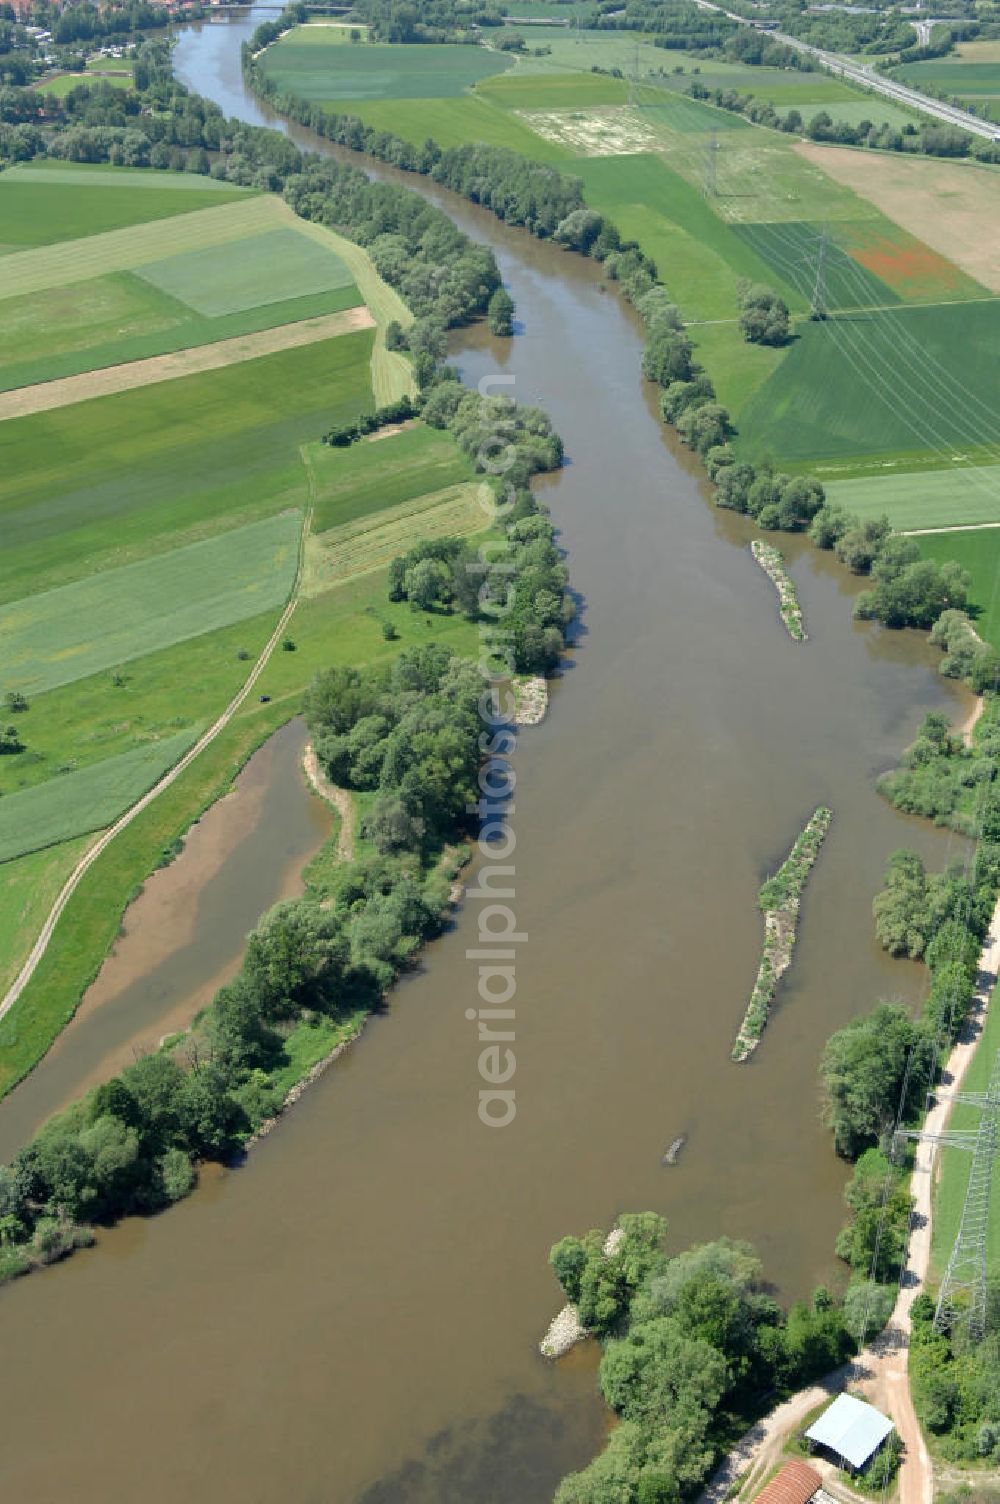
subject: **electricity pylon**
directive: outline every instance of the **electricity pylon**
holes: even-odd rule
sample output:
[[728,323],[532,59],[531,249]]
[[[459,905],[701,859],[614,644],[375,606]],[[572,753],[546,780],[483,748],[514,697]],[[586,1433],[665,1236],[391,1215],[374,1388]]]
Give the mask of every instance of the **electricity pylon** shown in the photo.
[[950,1330],[961,1321],[967,1322],[971,1341],[981,1341],[985,1333],[987,1301],[987,1245],[992,1187],[998,1151],[998,1116],[1000,1112],[1000,1054],[998,1050],[989,1086],[985,1093],[938,1093],[939,1098],[976,1107],[982,1112],[978,1131],[948,1131],[929,1133],[914,1130],[904,1131],[904,1137],[972,1152],[972,1163],[959,1229],[940,1289],[933,1325],[936,1331]]
[[810,319],[818,321],[825,320],[828,312],[827,301],[826,266],[829,238],[825,226],[820,236],[814,285],[810,310]]
[[706,197],[717,197],[717,162],[718,142],[715,133],[713,132],[706,146],[706,153],[703,180]]

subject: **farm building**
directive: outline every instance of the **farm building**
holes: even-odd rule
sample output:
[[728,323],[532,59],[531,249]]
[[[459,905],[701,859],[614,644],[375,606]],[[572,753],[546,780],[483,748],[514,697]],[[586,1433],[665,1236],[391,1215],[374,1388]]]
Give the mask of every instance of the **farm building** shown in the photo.
[[777,1473],[756,1497],[753,1504],[808,1504],[821,1492],[822,1480],[819,1473],[807,1463],[797,1459],[786,1462]]
[[842,1466],[855,1470],[864,1468],[894,1428],[892,1422],[873,1407],[849,1394],[841,1394],[806,1432],[806,1437],[813,1446],[833,1455]]

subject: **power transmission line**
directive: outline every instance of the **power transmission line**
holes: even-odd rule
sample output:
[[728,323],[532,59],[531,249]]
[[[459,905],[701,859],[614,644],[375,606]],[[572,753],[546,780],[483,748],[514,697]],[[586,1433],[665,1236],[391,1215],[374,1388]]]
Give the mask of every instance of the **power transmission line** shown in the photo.
[[981,1113],[978,1131],[944,1131],[938,1134],[905,1129],[903,1137],[972,1152],[972,1164],[958,1232],[941,1286],[934,1317],[934,1330],[949,1331],[960,1323],[967,1323],[972,1342],[980,1342],[985,1334],[987,1303],[987,1248],[992,1187],[998,1152],[998,1116],[1000,1112],[1000,1054],[998,1050],[988,1090],[984,1093],[938,1094],[946,1099],[977,1107]]

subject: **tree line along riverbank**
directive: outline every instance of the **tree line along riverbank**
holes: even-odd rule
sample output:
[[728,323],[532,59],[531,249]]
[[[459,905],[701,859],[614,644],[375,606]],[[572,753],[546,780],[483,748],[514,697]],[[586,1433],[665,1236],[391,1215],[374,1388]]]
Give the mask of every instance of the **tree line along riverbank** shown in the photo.
[[[329,851],[309,868],[306,897],[279,905],[253,929],[239,975],[219,992],[191,1027],[57,1115],[0,1173],[0,1277],[8,1278],[54,1260],[92,1240],[92,1226],[161,1209],[193,1189],[200,1160],[230,1160],[274,1117],[301,1081],[354,1034],[425,941],[440,931],[479,794],[483,687],[510,673],[539,674],[559,659],[572,611],[565,568],[554,543],[552,526],[530,487],[531,476],[561,464],[562,445],[542,411],[464,389],[444,360],[444,329],[478,318],[510,319],[492,252],[472,242],[440,211],[406,188],[372,183],[355,167],[303,156],[277,133],[231,127],[228,158],[254,159],[269,188],[282,187],[297,213],[352,233],[417,314],[409,328],[396,324],[393,344],[411,360],[419,386],[405,413],[450,434],[480,478],[486,543],[478,550],[446,537],[411,546],[391,574],[395,599],[411,599],[415,609],[458,612],[479,627],[482,661],[476,664],[438,643],[400,650],[387,666],[321,672],[305,700],[318,762],[362,803],[361,849],[352,861],[337,864]],[[217,123],[217,113],[173,82],[166,48],[149,47],[145,60],[150,93],[177,110],[160,109],[154,129],[169,132],[183,115]],[[67,112],[45,140],[51,155],[76,158],[84,141],[100,141],[99,156],[113,160],[122,132],[91,125],[82,138]],[[490,457],[499,443],[508,460],[500,475]]]
[[[766,531],[806,532],[820,549],[832,549],[852,573],[869,578],[872,585],[855,600],[854,615],[895,628],[910,626],[929,630],[945,611],[962,611],[967,602],[970,576],[956,564],[924,560],[915,540],[894,533],[885,519],[865,521],[827,502],[823,486],[814,477],[780,475],[768,463],[752,463],[743,455],[730,414],[717,399],[710,369],[696,360],[694,345],[669,291],[670,267],[659,267],[637,242],[625,240],[611,219],[586,206],[581,180],[555,166],[532,161],[507,148],[477,144],[441,149],[431,139],[419,146],[277,87],[257,63],[260,49],[299,18],[293,6],[273,23],[266,23],[242,49],[243,70],[249,86],[283,114],[337,144],[428,177],[497,214],[504,221],[601,263],[607,276],[639,314],[646,332],[642,374],[659,388],[662,417],[701,458],[713,483],[716,504],[748,516]],[[746,339],[768,343],[787,337],[787,310],[770,288],[741,288],[741,322]],[[1000,655],[983,644],[969,677],[976,689],[1000,679]]]
[[[534,233],[548,233],[570,248],[596,254],[595,248],[603,236],[603,258],[610,279],[621,281],[625,293],[643,313],[649,335],[646,366],[648,375],[662,388],[665,409],[676,410],[679,432],[689,434],[693,447],[702,452],[720,493],[720,504],[732,505],[757,519],[765,527],[784,526],[799,532],[809,526],[820,546],[836,546],[839,555],[850,567],[873,576],[872,613],[892,625],[904,625],[911,616],[934,614],[935,600],[942,596],[953,606],[961,581],[943,574],[914,576],[910,570],[916,562],[902,540],[892,541],[887,532],[875,537],[870,529],[825,506],[822,488],[812,482],[793,480],[761,471],[741,468],[724,425],[721,431],[719,413],[714,413],[711,392],[703,383],[709,379],[697,370],[689,353],[685,356],[685,333],[665,291],[656,281],[656,269],[638,249],[622,244],[613,227],[597,216],[597,224],[587,209],[569,207],[548,231],[539,218]],[[710,1387],[690,1404],[691,1429],[670,1453],[654,1458],[658,1475],[655,1485],[661,1494],[651,1492],[653,1482],[646,1490],[648,1498],[677,1497],[692,1491],[695,1473],[691,1471],[679,1476],[672,1461],[674,1453],[683,1461],[689,1454],[686,1449],[689,1442],[697,1455],[703,1412],[712,1412],[713,1404],[703,1398],[713,1392]],[[361,715],[341,727],[328,728],[330,765],[336,763],[342,774],[358,780],[365,775],[365,755],[384,741],[391,742],[391,736],[375,735],[368,724],[360,734],[357,728],[370,719],[371,715]],[[235,150],[225,153],[224,173],[232,167],[234,175],[269,173],[273,170],[268,154],[280,150],[271,139],[273,133],[262,132],[258,137],[249,132],[239,136],[239,160],[234,162]],[[845,1317],[827,1318],[823,1313],[830,1308],[822,1297],[806,1309],[811,1313],[808,1321],[799,1325],[806,1334],[805,1345],[813,1344],[824,1353],[823,1362],[843,1341],[840,1331],[847,1329]],[[384,839],[394,840],[400,829],[414,835],[412,825],[413,813],[404,806],[384,810]],[[320,970],[325,977],[328,963],[337,976],[338,935],[319,936]],[[836,1072],[830,1076],[831,1118],[835,1121],[839,1111],[849,1128],[858,1104],[836,1096]],[[596,1307],[607,1311],[612,1322],[624,1320],[626,1314],[620,1300],[603,1290],[598,1282],[594,1297]],[[417,558],[402,566],[400,585],[405,590],[423,590],[423,577],[441,573],[424,571],[417,581],[407,582],[407,575],[426,560]],[[633,1391],[635,1409],[645,1404],[641,1393],[647,1376],[651,1382],[657,1378],[653,1365],[645,1373],[643,1363],[639,1359]],[[471,154],[451,164],[458,180],[466,169],[470,183],[474,170],[486,169],[473,148]],[[619,1279],[631,1306],[631,1296],[639,1293],[641,1279],[636,1282],[627,1267],[619,1274],[613,1273],[612,1284]],[[880,1116],[876,1113],[870,1125],[865,1119],[856,1130],[859,1148],[873,1131],[878,1139]],[[904,1054],[916,1047],[916,1036],[906,1037],[893,1021],[892,1036],[898,1053],[899,1041]],[[428,380],[425,387],[428,405],[433,402],[436,389],[448,385],[446,377],[443,382]],[[417,350],[415,358],[424,352],[430,356],[430,362],[423,362],[426,372],[439,374],[433,347],[423,352]],[[517,168],[517,160],[511,161],[508,153],[505,159],[497,162],[497,172],[513,173]],[[718,1438],[706,1444],[707,1431],[701,1431],[701,1456],[720,1443]],[[884,1083],[878,1105],[883,1113],[891,1093]],[[439,400],[443,416],[452,401],[452,394],[448,392]],[[669,1352],[673,1352],[674,1333],[664,1333],[663,1340]],[[864,1049],[878,1049],[883,1041],[865,1038]],[[629,1468],[633,1465],[629,1459],[614,1458],[614,1466]],[[876,1057],[873,1072],[881,1082],[882,1059]],[[758,1324],[762,1328],[780,1327],[782,1321],[772,1322],[762,1319]],[[450,417],[455,418],[464,399],[460,396]],[[625,1418],[641,1426],[641,1417],[632,1413]],[[122,1109],[132,1116],[133,1108],[123,1099]],[[670,1395],[671,1404],[682,1401],[682,1394]],[[81,1131],[85,1133],[97,1125],[89,1121]],[[555,196],[563,190],[557,183],[552,190]],[[264,1022],[282,1024],[281,1016]],[[729,1383],[727,1372],[716,1382]],[[986,884],[992,879],[984,869],[983,878]],[[583,1275],[581,1271],[579,1294],[583,1294]],[[721,1401],[729,1391],[725,1387],[718,1397]],[[121,141],[112,138],[108,150]],[[529,475],[534,462],[526,460]],[[627,1486],[631,1487],[630,1474],[625,1473]],[[447,567],[447,560],[431,560]],[[637,1349],[645,1345],[644,1341],[632,1344]],[[123,1142],[119,1133],[117,1143],[120,1151]],[[630,1251],[641,1262],[638,1252],[630,1247]],[[893,1054],[887,1063],[891,1066],[897,1057]],[[955,903],[959,909],[963,899],[955,898]],[[366,901],[375,895],[361,893]],[[134,1129],[138,1143],[139,1128],[137,1124]],[[624,1400],[620,1410],[624,1416],[626,1408]],[[637,1433],[634,1429],[629,1434],[634,1440]],[[525,499],[523,505],[530,509],[530,503]],[[951,910],[946,903],[946,912],[951,916]],[[115,1114],[100,1113],[101,1118]],[[366,703],[361,693],[359,703]],[[373,736],[373,744],[365,740]],[[650,1404],[651,1415],[656,1406]],[[237,140],[235,134],[227,140]],[[196,115],[196,106],[190,113]]]

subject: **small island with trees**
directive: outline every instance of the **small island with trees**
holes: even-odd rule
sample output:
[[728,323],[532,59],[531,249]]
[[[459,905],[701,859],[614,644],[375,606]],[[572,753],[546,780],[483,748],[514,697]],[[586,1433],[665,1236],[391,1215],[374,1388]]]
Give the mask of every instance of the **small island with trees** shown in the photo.
[[788,573],[780,550],[762,540],[756,539],[751,542],[751,551],[755,559],[774,584],[779,598],[779,612],[790,636],[796,641],[805,641],[807,636],[804,627],[801,607],[799,603],[795,586]]
[[746,1060],[756,1048],[768,1020],[770,1008],[778,984],[790,965],[796,935],[801,893],[827,833],[832,817],[831,809],[821,806],[813,814],[782,866],[760,889],[758,901],[765,918],[765,938],[760,966],[744,1019],[732,1051],[732,1059],[740,1063]]

